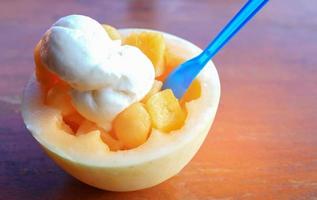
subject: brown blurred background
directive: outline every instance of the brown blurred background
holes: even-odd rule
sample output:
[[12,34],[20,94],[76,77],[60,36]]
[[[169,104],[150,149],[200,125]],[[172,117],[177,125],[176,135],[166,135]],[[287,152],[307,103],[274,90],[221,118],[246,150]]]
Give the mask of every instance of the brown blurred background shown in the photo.
[[36,43],[53,22],[62,16],[75,13],[87,15],[101,22],[110,24],[119,28],[132,27],[150,28],[168,32],[183,37],[204,48],[221,28],[242,6],[246,0],[128,0],[115,1],[81,0],[56,1],[16,0],[1,0],[0,8],[0,199],[228,199],[317,199],[317,74],[317,0],[271,0],[261,13],[242,30],[214,59],[219,73],[222,87],[222,94],[218,114],[209,135],[201,149],[191,163],[177,176],[158,186],[145,190],[129,193],[115,193],[98,190],[79,182],[64,172],[45,156],[39,146],[24,127],[19,111],[20,97],[23,87],[32,73],[33,67],[32,51]]

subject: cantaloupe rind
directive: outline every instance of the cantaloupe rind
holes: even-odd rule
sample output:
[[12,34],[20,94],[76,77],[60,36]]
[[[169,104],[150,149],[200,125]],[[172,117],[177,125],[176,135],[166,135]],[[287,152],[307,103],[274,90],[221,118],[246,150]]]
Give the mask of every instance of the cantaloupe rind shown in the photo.
[[[186,103],[187,117],[185,124],[181,129],[172,132],[168,134],[153,129],[149,139],[142,145],[134,149],[114,152],[109,150],[106,144],[101,141],[99,131],[93,131],[87,134],[76,136],[66,133],[61,129],[57,128],[60,121],[60,112],[44,105],[41,98],[41,91],[38,83],[33,76],[25,88],[22,106],[22,115],[26,126],[34,137],[41,145],[50,157],[62,168],[70,174],[83,182],[101,189],[116,191],[132,191],[151,187],[160,183],[177,174],[192,158],[198,150],[208,133],[216,113],[220,96],[220,85],[218,75],[216,69],[211,60],[198,76],[201,87],[201,96],[197,99],[190,102]],[[168,48],[173,48],[189,58],[194,56],[201,52],[201,49],[191,43],[169,34],[163,32]],[[124,29],[119,32],[124,37],[132,32],[151,31],[142,29]]]

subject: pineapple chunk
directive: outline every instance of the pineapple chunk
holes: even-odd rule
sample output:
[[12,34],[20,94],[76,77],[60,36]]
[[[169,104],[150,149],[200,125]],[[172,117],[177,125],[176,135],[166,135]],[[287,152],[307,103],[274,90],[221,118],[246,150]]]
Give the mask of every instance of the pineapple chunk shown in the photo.
[[164,54],[166,45],[165,42],[164,38],[162,34],[157,32],[142,32],[140,33],[133,33],[128,36],[124,39],[124,44],[135,46],[139,48],[151,61],[155,69],[156,78],[164,73]]
[[114,131],[118,140],[122,142],[126,148],[130,149],[138,146],[144,143],[147,139],[149,135],[151,128],[151,120],[149,115],[142,103],[137,102],[137,103],[131,105],[118,115],[114,121],[113,125]]
[[186,114],[182,109],[177,99],[174,95],[172,91],[169,89],[167,89],[162,91],[155,94],[148,99],[146,103],[146,107],[151,117],[152,122],[153,126],[154,127],[161,131],[168,132],[178,129],[182,126],[183,126],[186,116]]
[[60,80],[57,75],[56,75],[48,70],[44,65],[41,60],[40,55],[40,43],[39,41],[34,50],[34,59],[36,67],[35,66],[35,71],[36,79],[47,89],[48,89],[58,82]]
[[162,87],[163,83],[161,81],[155,80],[153,85],[151,89],[142,100],[141,102],[145,103],[150,97],[160,91]]
[[105,24],[102,25],[105,30],[108,34],[111,39],[114,40],[121,40],[121,38],[120,34],[117,30],[117,29],[109,25]]

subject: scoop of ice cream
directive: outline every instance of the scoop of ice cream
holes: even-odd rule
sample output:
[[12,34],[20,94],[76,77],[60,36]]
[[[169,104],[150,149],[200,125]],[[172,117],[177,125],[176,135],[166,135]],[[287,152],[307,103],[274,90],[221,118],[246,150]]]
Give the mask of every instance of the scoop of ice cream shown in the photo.
[[42,61],[48,69],[56,74],[73,88],[71,95],[73,104],[80,114],[88,119],[96,123],[107,130],[111,129],[111,123],[115,116],[133,103],[142,99],[151,88],[154,81],[154,68],[150,60],[137,48],[125,45],[121,46],[121,41],[113,41],[98,22],[88,17],[80,15],[71,15],[59,19],[44,35],[41,41],[41,47],[40,51]]
[[102,65],[107,58],[108,53],[116,46],[120,46],[119,42],[113,42],[100,24],[96,21],[88,17],[80,15],[71,15],[59,19],[45,34],[41,41],[41,57],[44,64],[52,71],[60,76],[60,78],[66,81],[74,88],[81,91],[86,90],[98,89],[103,87],[107,84],[104,78],[107,73]]
[[154,69],[151,62],[138,48],[125,45],[115,51],[110,52],[108,58],[104,64],[105,68],[110,72],[107,77],[104,78],[108,80],[108,86],[98,90],[82,91],[74,90],[72,91],[73,103],[77,110],[88,119],[95,122],[106,130],[111,129],[111,123],[118,113],[119,113],[133,103],[142,99],[150,90],[154,82]]

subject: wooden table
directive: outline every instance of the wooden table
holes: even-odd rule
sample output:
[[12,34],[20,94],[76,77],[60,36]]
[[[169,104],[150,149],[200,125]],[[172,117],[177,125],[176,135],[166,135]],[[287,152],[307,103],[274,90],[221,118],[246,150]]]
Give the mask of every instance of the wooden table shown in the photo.
[[312,0],[287,0],[271,1],[266,7],[214,60],[218,69],[222,85],[222,97],[216,119],[208,137],[197,155],[183,171],[173,178],[153,188],[129,193],[117,193],[102,191],[86,185],[76,180],[57,167],[43,152],[24,126],[19,110],[21,92],[33,69],[32,51],[35,44],[50,25],[61,16],[73,13],[85,14],[96,19],[120,27],[143,27],[156,29],[176,34],[204,47],[226,22],[245,2],[241,0],[210,0],[200,1],[196,0],[110,1],[85,0],[55,1],[38,1],[34,0],[14,1],[5,0],[0,7],[0,176],[0,199],[40,199],[205,199],[317,199],[317,193],[317,32],[317,2]]

